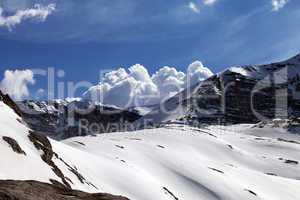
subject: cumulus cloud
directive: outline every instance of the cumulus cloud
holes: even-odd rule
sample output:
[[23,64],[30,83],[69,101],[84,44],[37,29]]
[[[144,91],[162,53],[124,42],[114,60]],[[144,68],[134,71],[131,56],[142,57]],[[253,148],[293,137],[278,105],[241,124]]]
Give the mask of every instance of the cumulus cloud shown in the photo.
[[178,71],[174,68],[165,66],[157,71],[152,77],[153,84],[154,83],[157,87],[159,92],[162,97],[163,98],[171,96],[179,92],[183,87],[185,79],[185,74],[182,72]]
[[213,75],[213,74],[210,69],[207,68],[203,66],[203,65],[200,61],[196,61],[189,65],[189,66],[187,70],[186,80],[186,84],[191,85],[193,85],[200,81],[202,81],[209,77]]
[[35,84],[33,72],[30,70],[17,70],[13,71],[9,70],[6,70],[4,74],[4,78],[1,82],[0,84],[0,88],[5,94],[9,94],[13,99],[20,100],[25,97],[28,97],[29,95],[28,85],[31,84]]
[[204,0],[203,3],[205,5],[210,6],[216,3],[217,0]]
[[131,67],[127,71],[123,68],[106,73],[99,84],[89,89],[83,96],[87,99],[105,104],[116,105],[114,106],[124,107],[141,106],[157,104],[164,100],[165,100],[188,87],[213,75],[213,74],[208,68],[204,67],[200,61],[196,61],[189,66],[186,74],[175,69],[175,68],[166,66],[161,68],[152,75],[150,75],[147,69],[143,66],[138,64]]
[[53,13],[54,10],[55,12],[56,6],[55,4],[50,4],[46,6],[41,5],[39,4],[35,4],[33,8],[25,9],[21,10],[17,10],[15,14],[13,15],[8,16],[4,16],[4,11],[2,7],[0,7],[0,26],[2,26],[6,27],[10,30],[14,27],[19,24],[23,21],[29,19],[35,19],[42,22],[46,20],[49,15]]
[[200,10],[197,5],[193,2],[189,2],[188,7],[192,12],[196,13],[200,13]]
[[273,10],[274,11],[278,11],[284,7],[285,7],[285,5],[290,1],[288,0],[272,0],[271,2]]

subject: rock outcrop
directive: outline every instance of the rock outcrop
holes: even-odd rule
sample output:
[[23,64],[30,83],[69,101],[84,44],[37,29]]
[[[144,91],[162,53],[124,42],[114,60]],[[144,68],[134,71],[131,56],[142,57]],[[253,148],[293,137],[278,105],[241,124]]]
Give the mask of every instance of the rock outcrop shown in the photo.
[[3,136],[2,139],[9,144],[13,151],[19,154],[21,154],[26,155],[26,154],[15,139],[9,137]]
[[[255,65],[232,67],[209,78],[167,100],[159,107],[143,117],[140,121],[145,120],[153,121],[155,125],[162,123],[169,123],[173,121],[181,121],[189,124],[196,125],[216,123],[226,124],[245,123],[256,123],[260,121],[269,121],[276,118],[287,119],[300,117],[300,54],[286,61],[264,65]],[[166,109],[170,114],[164,114]]]
[[91,194],[83,192],[70,189],[58,184],[56,185],[38,182],[36,181],[26,181],[0,180],[0,199],[3,200],[128,200],[127,198],[119,196],[109,195],[111,194],[99,193]]
[[35,132],[43,134],[55,139],[64,139],[72,137],[90,135],[95,134],[121,131],[126,125],[131,123],[141,117],[137,112],[124,110],[118,108],[101,105],[95,105],[90,102],[84,101],[67,102],[62,100],[52,101],[28,101],[18,102],[18,106],[19,106],[24,120]]
[[6,104],[12,109],[14,110],[16,114],[17,114],[21,117],[23,112],[19,109],[18,105],[11,99],[9,95],[5,94],[0,90],[0,101],[2,101]]

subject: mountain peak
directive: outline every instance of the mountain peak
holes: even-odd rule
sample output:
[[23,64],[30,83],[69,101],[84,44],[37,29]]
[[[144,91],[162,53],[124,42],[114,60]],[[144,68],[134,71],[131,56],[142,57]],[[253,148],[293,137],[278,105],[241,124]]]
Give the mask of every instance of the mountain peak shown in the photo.
[[294,56],[287,60],[289,62],[293,62],[294,63],[295,62],[300,63],[300,53],[298,53],[298,54]]

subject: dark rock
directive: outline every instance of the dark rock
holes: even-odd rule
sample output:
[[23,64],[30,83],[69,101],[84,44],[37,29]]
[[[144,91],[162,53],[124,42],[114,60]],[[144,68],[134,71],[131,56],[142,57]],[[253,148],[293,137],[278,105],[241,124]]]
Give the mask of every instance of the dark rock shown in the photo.
[[9,180],[7,181],[0,181],[0,199],[3,200],[128,200],[127,198],[119,196],[115,196],[110,194],[100,193],[91,194],[80,191],[74,190],[71,189],[58,184],[56,181],[51,184],[43,183],[35,181],[15,181]]
[[2,101],[12,109],[16,112],[15,113],[21,117],[22,116],[22,112],[16,103],[11,99],[9,95],[2,93],[1,89],[0,91],[0,101]]
[[71,181],[70,180],[69,178],[65,177],[61,170],[56,166],[52,159],[54,155],[57,156],[55,152],[53,152],[52,146],[50,142],[46,136],[32,132],[31,130],[30,133],[28,136],[30,140],[38,150],[42,150],[43,152],[43,154],[41,156],[42,160],[50,166],[55,174],[59,177],[60,177],[62,181],[65,185],[66,187],[71,188],[71,187],[67,180]]
[[[146,125],[155,127],[158,124],[167,119],[166,123],[179,122],[197,127],[205,127],[205,125],[218,124],[228,125],[228,124],[251,123],[257,123],[261,121],[269,121],[276,118],[287,119],[300,117],[300,99],[298,94],[300,90],[300,55],[286,61],[264,65],[259,65],[239,66],[225,70],[181,92],[169,99],[141,119],[151,121]],[[165,111],[173,115],[168,115]]]
[[298,165],[300,163],[298,161],[290,160],[285,160],[286,165],[287,164],[291,164]]
[[[56,102],[52,101],[46,102],[32,101],[27,100],[27,101],[18,102],[24,120],[29,126],[34,131],[48,136],[55,139],[64,139],[72,137],[80,136],[93,135],[103,133],[116,132],[129,129],[128,125],[141,117],[137,112],[125,110],[117,108],[100,105],[94,105],[90,102],[85,101],[71,102]],[[55,108],[53,109],[48,109],[48,107]]]
[[18,143],[15,139],[9,137],[3,136],[2,139],[8,143],[10,145],[14,152],[21,154],[26,155],[26,154],[22,149]]
[[42,150],[43,151],[43,155],[41,155],[42,160],[50,166],[53,171],[62,181],[62,182],[65,186],[66,187],[71,188],[71,187],[69,183],[74,183],[68,177],[67,178],[54,162],[53,160],[54,158],[60,160],[68,169],[71,172],[75,175],[82,184],[86,184],[98,189],[94,184],[86,180],[84,176],[80,173],[76,167],[73,167],[61,158],[60,158],[58,154],[53,151],[51,143],[45,135],[38,134],[34,132],[30,131],[29,138],[30,140],[38,150]]

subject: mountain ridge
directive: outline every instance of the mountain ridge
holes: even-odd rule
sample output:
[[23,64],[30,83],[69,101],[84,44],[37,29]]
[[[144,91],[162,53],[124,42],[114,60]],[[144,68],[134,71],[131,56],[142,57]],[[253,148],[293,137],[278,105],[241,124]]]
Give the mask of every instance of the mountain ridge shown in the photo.
[[[101,130],[96,133],[113,132],[126,130],[125,124],[133,124],[134,129],[138,129],[148,127],[156,127],[172,121],[178,121],[192,125],[199,126],[209,124],[256,123],[260,121],[271,121],[275,118],[295,118],[300,117],[300,72],[300,53],[286,60],[269,64],[257,65],[235,66],[222,71],[205,80],[198,83],[172,97],[156,106],[151,106],[144,116],[140,114],[133,108],[126,110],[115,107],[100,105],[87,101],[80,100],[73,101],[55,100],[47,102],[43,101],[28,101],[19,102],[15,104],[9,96],[1,93],[2,98],[21,116],[22,115],[25,122],[35,131],[49,136],[56,139],[62,139],[82,135],[91,135],[95,133],[90,130],[79,129],[78,125],[80,120],[85,120],[90,124],[95,124],[101,127]],[[85,114],[76,113],[76,108],[82,108],[90,111]],[[69,117],[75,125],[69,124]],[[282,101],[282,104],[277,105],[278,101]],[[278,96],[278,91],[282,92]],[[92,111],[88,109],[94,107]]]
[[[271,120],[277,117],[287,118],[300,117],[300,102],[297,94],[300,88],[300,54],[299,54],[287,60],[275,63],[260,65],[252,65],[233,67],[227,69],[209,78],[174,96],[152,111],[139,120],[137,124],[143,120],[148,120],[155,124],[164,123],[175,120],[183,121],[189,124],[214,123],[256,123],[262,120]],[[281,107],[284,103],[275,108],[277,97],[279,100],[286,98],[287,108]],[[288,111],[287,116],[275,116],[280,109]],[[287,90],[286,94],[283,93],[276,96],[276,92],[280,90]],[[165,110],[171,112],[171,114],[164,113]],[[275,84],[274,79],[275,75],[277,79]]]

